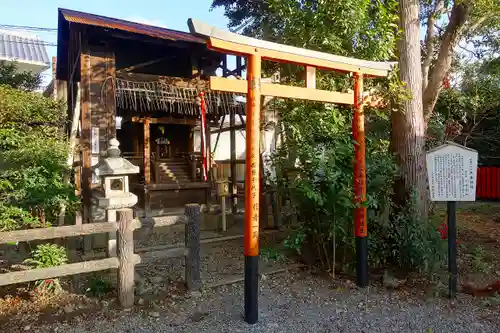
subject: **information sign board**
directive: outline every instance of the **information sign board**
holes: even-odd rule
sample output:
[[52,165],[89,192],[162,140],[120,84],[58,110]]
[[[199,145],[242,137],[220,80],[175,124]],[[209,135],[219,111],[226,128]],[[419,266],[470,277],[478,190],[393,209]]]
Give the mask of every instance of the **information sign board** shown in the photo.
[[426,161],[431,201],[475,201],[476,195],[477,166],[478,162],[478,153],[474,150],[452,142],[446,143],[427,152]]

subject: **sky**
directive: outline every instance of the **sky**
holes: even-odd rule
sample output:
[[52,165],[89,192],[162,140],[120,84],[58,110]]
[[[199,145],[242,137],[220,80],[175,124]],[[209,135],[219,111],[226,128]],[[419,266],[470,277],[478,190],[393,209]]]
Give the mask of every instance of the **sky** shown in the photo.
[[[177,30],[187,31],[187,18],[194,18],[221,28],[226,28],[227,20],[223,15],[223,9],[210,10],[211,0],[91,0],[19,0],[7,1],[1,1],[0,24],[11,25],[31,26],[47,28],[57,28],[57,8],[64,8],[117,18],[164,27]],[[23,34],[36,35],[45,42],[57,43],[57,32],[27,32]],[[56,55],[56,46],[46,46],[50,58]],[[43,75],[45,85],[50,81],[50,71],[46,71]]]
[[[0,17],[0,24],[11,25],[32,26],[46,28],[57,28],[57,8],[64,8],[154,25],[177,30],[187,31],[187,18],[194,18],[220,28],[226,28],[228,21],[224,16],[221,8],[210,10],[211,0],[91,0],[0,0],[1,4]],[[56,44],[57,40],[57,35],[55,31],[45,32],[24,32],[16,30],[16,34],[38,36],[41,40]],[[49,84],[51,77],[51,70],[43,72],[44,85]],[[46,46],[50,58],[56,55],[56,46]],[[425,30],[421,29],[422,38],[425,36]],[[229,66],[234,67],[231,58]]]

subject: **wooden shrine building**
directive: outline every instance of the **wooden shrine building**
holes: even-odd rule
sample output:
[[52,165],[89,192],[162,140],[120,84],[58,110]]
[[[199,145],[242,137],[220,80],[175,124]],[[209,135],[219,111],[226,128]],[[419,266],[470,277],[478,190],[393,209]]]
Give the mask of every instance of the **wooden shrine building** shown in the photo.
[[97,163],[100,151],[105,150],[109,139],[115,137],[119,140],[123,156],[140,167],[140,174],[131,178],[131,189],[139,198],[139,214],[182,206],[190,202],[206,203],[213,187],[210,171],[210,128],[219,127],[226,115],[234,125],[234,117],[242,117],[245,111],[244,100],[238,99],[238,94],[229,92],[213,92],[208,89],[208,80],[220,66],[225,76],[241,73],[242,66],[232,74],[228,72],[224,53],[209,50],[206,45],[206,39],[192,34],[59,8],[56,75],[59,97],[64,95],[68,103],[68,118],[79,123],[75,133],[68,133],[80,148],[74,156],[76,168],[75,183],[82,196],[85,208],[84,215],[89,219],[92,188],[100,185],[92,175],[91,166]]

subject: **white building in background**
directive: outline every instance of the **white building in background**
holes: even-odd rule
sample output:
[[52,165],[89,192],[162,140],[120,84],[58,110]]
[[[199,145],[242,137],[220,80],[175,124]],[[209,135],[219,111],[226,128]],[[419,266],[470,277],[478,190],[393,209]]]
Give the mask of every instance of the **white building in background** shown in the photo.
[[29,71],[35,74],[39,74],[50,68],[50,60],[46,48],[45,43],[36,37],[23,36],[10,32],[0,31],[0,61],[16,62],[18,67],[19,72]]
[[[271,104],[272,97],[266,96],[264,100],[264,117],[263,122],[265,125],[261,146],[263,150],[263,156],[265,171],[272,176],[276,175],[268,160],[280,145],[277,109]],[[221,133],[217,133],[217,128],[211,127],[212,133],[210,137],[210,150],[212,154],[213,161],[221,165],[224,171],[219,172],[219,176],[228,177],[230,168],[231,148],[230,131],[225,131]],[[236,137],[235,143],[237,160],[245,160],[246,156],[246,136],[245,129],[239,129],[235,131]],[[194,151],[201,152],[201,138],[200,127],[194,129]],[[245,165],[237,163],[237,180],[243,182],[245,178]],[[263,78],[260,82],[267,83],[272,83],[279,82],[279,76],[275,75],[269,78]],[[246,116],[235,116],[235,126],[242,126],[242,121],[246,123]],[[229,116],[226,116],[221,129],[227,129],[230,125]],[[246,97],[236,97],[235,102],[246,103]]]
[[[271,106],[264,109],[264,122],[266,124],[263,135],[264,134],[262,145],[263,151],[263,157],[265,164],[265,170],[274,177],[274,171],[268,162],[268,160],[276,150],[280,143],[279,135],[277,111]],[[219,164],[223,163],[223,175],[219,174],[219,176],[225,177],[229,176],[231,152],[230,137],[230,131],[225,131],[219,134],[216,127],[211,127],[212,132],[210,140],[211,145],[210,150],[212,154],[213,162]],[[236,138],[235,144],[236,150],[236,160],[245,160],[246,156],[246,136],[245,129],[237,129],[235,134]],[[194,150],[198,152],[201,151],[201,141],[200,128],[196,127],[194,133]],[[245,178],[245,165],[237,163],[237,177],[238,181],[243,182]],[[222,128],[227,128],[230,126],[229,121],[229,116],[226,116]],[[235,125],[239,126],[242,124],[240,116],[236,116]],[[243,115],[243,121],[246,122],[246,117]]]

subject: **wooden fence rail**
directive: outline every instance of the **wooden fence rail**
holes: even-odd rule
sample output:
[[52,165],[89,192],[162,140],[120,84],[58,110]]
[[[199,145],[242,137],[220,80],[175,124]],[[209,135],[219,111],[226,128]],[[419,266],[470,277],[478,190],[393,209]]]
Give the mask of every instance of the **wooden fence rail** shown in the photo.
[[110,269],[119,267],[119,260],[116,258],[108,258],[104,259],[74,263],[55,267],[41,268],[29,270],[6,273],[0,274],[0,286],[28,282],[72,275],[77,274],[86,273]]
[[482,200],[496,200],[500,199],[500,167],[482,166],[478,168],[477,173],[476,198]]
[[140,227],[141,223],[133,218],[132,209],[125,209],[117,210],[117,222],[106,222],[38,229],[22,230],[6,232],[0,232],[0,243],[20,242],[80,236],[117,231],[117,257],[73,263],[55,267],[43,268],[0,274],[0,286],[79,274],[111,269],[118,269],[118,297],[121,305],[126,308],[133,306],[134,302],[134,288],[135,266],[145,261],[163,258],[184,256],[186,261],[185,266],[185,282],[188,290],[197,290],[201,289],[200,268],[200,232],[201,210],[199,204],[188,204],[185,208],[185,214],[174,218],[169,222],[178,221],[185,221],[185,246],[147,253],[134,254],[134,230]]
[[0,233],[0,244],[15,242],[23,242],[35,240],[42,240],[59,238],[64,237],[72,237],[88,235],[109,232],[118,230],[118,224],[115,222],[99,222],[101,223],[96,223],[77,225],[54,227],[35,229],[19,230]]

